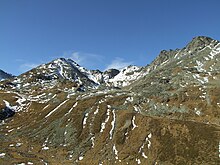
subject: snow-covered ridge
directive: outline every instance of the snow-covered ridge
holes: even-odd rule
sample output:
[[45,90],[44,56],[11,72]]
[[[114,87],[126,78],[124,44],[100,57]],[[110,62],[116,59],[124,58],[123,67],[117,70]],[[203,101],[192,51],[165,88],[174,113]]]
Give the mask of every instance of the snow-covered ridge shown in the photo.
[[130,84],[134,81],[140,78],[141,77],[142,77],[149,73],[148,72],[144,72],[142,67],[134,66],[131,65],[131,66],[126,67],[120,70],[119,74],[118,74],[114,77],[110,79],[109,79],[108,83],[111,84],[111,83],[115,86],[126,86]]
[[39,69],[43,69],[45,74],[50,75],[48,76],[59,77],[61,78],[79,82],[82,83],[82,79],[86,79],[91,82],[92,82],[97,86],[101,84],[107,84],[107,86],[112,86],[121,87],[129,85],[130,83],[139,78],[147,74],[148,73],[143,73],[142,69],[144,68],[140,67],[134,66],[129,66],[122,69],[120,71],[116,69],[110,69],[106,71],[103,72],[98,70],[89,70],[81,66],[71,59],[60,58],[55,60],[48,64],[44,64],[38,67]]
[[98,84],[104,83],[111,84],[118,87],[122,86],[126,86],[130,84],[133,81],[142,76],[146,75],[147,74],[141,73],[141,67],[135,66],[134,65],[128,66],[124,68],[119,71],[115,69],[111,69],[106,72],[102,72],[98,70],[95,71],[91,70],[87,70],[86,68],[82,67],[70,59],[67,60],[71,62],[72,62],[79,71],[81,72],[91,80]]

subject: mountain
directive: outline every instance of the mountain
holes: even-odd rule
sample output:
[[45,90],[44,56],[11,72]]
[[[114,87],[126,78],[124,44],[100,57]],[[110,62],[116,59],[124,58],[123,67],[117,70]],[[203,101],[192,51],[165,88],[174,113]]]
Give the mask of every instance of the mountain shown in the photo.
[[0,69],[0,81],[6,79],[13,77],[12,76],[12,75],[7,73]]
[[200,36],[195,38],[182,49],[170,50],[163,50],[153,62],[145,67],[129,66],[121,70],[112,69],[104,72],[97,70],[89,70],[80,66],[70,59],[57,59],[47,64],[42,65],[17,77],[0,83],[0,108],[3,110],[10,109],[16,113],[3,120],[0,126],[0,164],[110,164],[219,164],[220,114],[220,42],[205,36]]
[[81,66],[72,60],[70,59],[60,58],[46,64],[41,65],[33,69],[14,78],[11,82],[8,87],[14,90],[19,90],[23,94],[31,91],[36,93],[40,93],[46,90],[56,89],[57,87],[61,90],[66,90],[71,95],[78,92],[87,91],[87,92],[95,89],[106,88],[113,88],[118,87],[118,88],[122,87],[131,83],[139,77],[143,75],[141,67],[133,66],[129,66],[125,68],[120,71],[116,69],[110,69],[103,72],[96,70],[89,70]]

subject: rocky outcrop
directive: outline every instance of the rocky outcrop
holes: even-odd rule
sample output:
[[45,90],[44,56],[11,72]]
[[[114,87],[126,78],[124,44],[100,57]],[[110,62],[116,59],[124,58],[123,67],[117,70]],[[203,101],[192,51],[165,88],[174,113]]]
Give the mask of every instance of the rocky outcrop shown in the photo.
[[6,107],[0,110],[0,120],[4,120],[8,118],[13,116],[15,114],[14,110],[13,110],[8,107]]

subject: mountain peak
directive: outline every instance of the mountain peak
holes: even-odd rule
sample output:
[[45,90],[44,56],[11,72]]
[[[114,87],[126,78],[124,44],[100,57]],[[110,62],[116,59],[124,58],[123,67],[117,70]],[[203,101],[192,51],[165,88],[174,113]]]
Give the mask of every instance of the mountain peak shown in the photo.
[[217,41],[209,37],[203,36],[196,36],[198,37],[194,37],[190,43],[186,46],[186,48],[193,51],[194,50],[196,50],[200,48],[204,48],[205,46],[209,45],[213,42],[215,42]]
[[[61,57],[62,58],[58,58],[52,61],[53,62],[57,63],[58,62],[62,62],[67,63],[68,59],[69,60],[71,59]],[[72,61],[73,60],[71,60],[71,61]]]
[[209,41],[215,40],[210,37],[204,36],[197,36],[193,38],[192,41],[197,40],[199,40],[206,41],[204,40]]
[[61,57],[62,58],[58,58],[52,61],[52,63],[58,64],[59,66],[59,64],[62,65],[62,64],[66,65],[70,65],[74,66],[78,68],[79,67],[81,67],[78,63],[73,60],[69,58],[65,58]]

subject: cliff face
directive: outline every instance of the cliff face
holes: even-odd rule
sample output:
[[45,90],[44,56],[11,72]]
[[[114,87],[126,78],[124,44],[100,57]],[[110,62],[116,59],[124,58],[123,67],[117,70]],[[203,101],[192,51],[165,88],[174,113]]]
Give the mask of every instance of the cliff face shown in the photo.
[[196,37],[182,49],[164,51],[148,66],[142,68],[130,66],[121,71],[111,70],[103,73],[99,71],[90,71],[67,59],[60,59],[38,67],[13,79],[1,82],[0,99],[1,108],[10,107],[16,112],[14,116],[4,120],[0,126],[0,164],[32,163],[37,164],[133,164],[219,164],[220,112],[220,42],[207,37]]

